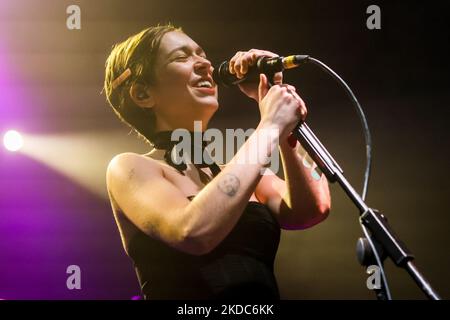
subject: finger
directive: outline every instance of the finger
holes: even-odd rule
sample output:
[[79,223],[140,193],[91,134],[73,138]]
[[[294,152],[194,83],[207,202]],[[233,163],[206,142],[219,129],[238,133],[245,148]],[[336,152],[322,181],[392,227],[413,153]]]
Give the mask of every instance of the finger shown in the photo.
[[260,74],[260,80],[258,88],[258,101],[260,102],[266,95],[269,90],[268,85],[268,81],[266,76],[264,75],[266,74]]
[[303,101],[300,96],[296,93],[296,88],[294,86],[287,84],[280,84],[280,88],[281,87],[283,88],[297,100],[302,103],[303,103]]
[[242,57],[242,61],[241,70],[240,69],[241,74],[246,74],[248,71],[249,66],[252,66],[255,62],[256,58],[256,54],[252,53],[247,53],[246,55]]
[[283,83],[278,85],[282,86],[280,87],[284,87],[292,91],[296,91],[296,90],[295,86],[289,85],[291,84]]
[[247,56],[243,56],[241,59],[241,63],[240,66],[239,71],[241,75],[245,75],[247,72],[249,63],[248,58]]
[[298,112],[300,113],[300,117],[303,122],[306,118],[307,114],[307,110],[306,106],[301,98],[297,96],[296,99],[297,99],[299,104],[298,107]]
[[254,65],[257,60],[258,57],[257,57],[256,53],[250,53],[250,65]]
[[238,78],[242,78],[241,68],[242,64],[242,55],[243,54],[239,55],[235,61],[234,66],[234,71],[236,75]]
[[235,67],[234,67],[237,60],[241,54],[243,52],[239,51],[230,59],[229,66],[229,72],[233,74],[235,74]]
[[296,91],[296,88],[293,86],[284,84],[283,87],[285,87],[288,91],[291,96],[296,100],[298,104],[297,111],[299,112],[300,116],[300,117],[303,121],[306,119],[307,113],[307,109],[305,104],[301,97],[300,97]]
[[301,107],[299,107],[300,117],[302,121],[305,121],[307,116],[307,110],[305,106]]
[[295,89],[295,86],[294,88],[289,90],[291,90],[291,93],[296,99],[297,100],[301,103],[299,104],[305,105],[304,101],[302,99],[298,94]]
[[273,78],[274,84],[282,84],[283,77],[282,72],[279,72],[275,73],[275,74]]
[[232,58],[229,63],[229,67],[228,69],[231,74],[232,74],[236,73],[234,71],[234,65],[235,61],[234,58]]
[[273,57],[277,57],[278,55],[272,52],[264,50],[254,49],[252,49],[248,52],[256,53],[258,57],[263,56]]

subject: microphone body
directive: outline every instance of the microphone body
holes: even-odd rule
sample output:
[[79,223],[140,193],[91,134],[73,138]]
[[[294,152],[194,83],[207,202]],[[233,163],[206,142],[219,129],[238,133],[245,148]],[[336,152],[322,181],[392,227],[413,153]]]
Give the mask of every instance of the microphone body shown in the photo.
[[299,66],[301,63],[306,61],[309,57],[308,55],[291,55],[286,57],[268,57],[264,56],[259,58],[253,66],[249,66],[247,73],[240,80],[236,75],[229,72],[229,62],[227,61],[222,62],[218,67],[214,68],[213,75],[213,80],[219,85],[227,86],[236,85],[242,82],[259,82],[259,74],[264,73],[268,78],[270,82],[274,74],[281,71]]

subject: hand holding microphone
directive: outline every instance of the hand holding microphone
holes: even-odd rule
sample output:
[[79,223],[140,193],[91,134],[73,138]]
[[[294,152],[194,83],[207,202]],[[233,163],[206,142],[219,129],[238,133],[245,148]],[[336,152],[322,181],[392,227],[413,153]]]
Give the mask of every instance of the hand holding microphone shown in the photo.
[[[281,57],[269,51],[254,49],[245,52],[241,51],[237,52],[230,61],[224,61],[219,66],[214,69],[213,76],[215,82],[220,85],[229,86],[239,84],[245,82],[259,82],[259,73],[263,73],[270,77],[286,69],[294,68],[298,66],[302,63],[308,60],[309,56],[305,55],[293,55],[285,57]],[[275,84],[277,79],[273,79]]]
[[260,73],[266,73],[267,76],[270,77],[269,81],[272,81],[277,84],[282,84],[282,72],[267,73],[268,70],[263,70],[262,62],[269,58],[276,58],[279,56],[274,53],[269,51],[254,49],[247,51],[239,51],[228,61],[223,62],[219,67],[214,70],[216,74],[217,82],[215,78],[216,83],[228,86],[234,84],[238,86],[241,91],[249,97],[259,102],[258,89],[259,77]]
[[260,124],[269,127],[279,129],[279,141],[281,142],[285,141],[296,126],[299,121],[305,120],[307,114],[307,110],[304,102],[297,93],[295,87],[287,84],[276,84],[269,88],[268,85],[268,80],[265,74],[260,74],[260,82],[258,88],[259,104],[260,116],[261,114]]
[[[287,84],[282,84],[282,70],[292,68],[297,66],[309,56],[297,56],[281,57],[269,51],[252,49],[245,52],[240,51],[236,53],[230,61],[225,61],[218,67],[214,69],[213,76],[215,82],[220,85],[230,86],[231,85],[238,85],[241,91],[258,102],[261,116],[260,123],[265,126],[274,127],[280,130],[280,141],[284,141],[292,131],[300,120],[305,120],[307,112],[306,107],[303,101],[297,93],[295,87]],[[270,87],[268,76],[272,78],[274,85]]]

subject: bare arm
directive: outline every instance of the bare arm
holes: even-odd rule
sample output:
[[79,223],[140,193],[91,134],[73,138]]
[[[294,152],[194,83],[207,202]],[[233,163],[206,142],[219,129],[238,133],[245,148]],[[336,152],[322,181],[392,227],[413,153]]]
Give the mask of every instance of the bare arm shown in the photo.
[[[328,182],[325,176],[319,177],[314,168],[306,167],[303,163],[304,157],[290,147],[287,142],[287,135],[293,130],[293,126],[288,127],[280,125],[280,130],[285,130],[285,134],[280,136],[280,148],[285,180],[278,178],[275,174],[263,176],[254,192],[259,200],[268,206],[277,217],[281,227],[285,229],[302,229],[310,227],[324,220],[328,215],[331,205]],[[249,66],[254,64],[259,57],[263,56],[276,57],[276,54],[265,50],[252,49],[246,52],[238,52],[230,61],[229,70],[240,78],[247,72]],[[238,85],[244,93],[260,103],[266,92],[262,88],[266,89],[267,85],[257,87],[253,84],[244,82]],[[302,115],[302,120],[305,120],[307,110],[304,102],[296,92],[296,87],[287,85],[293,96],[298,101],[298,110]],[[288,109],[284,107],[280,109],[270,108],[277,112],[276,117],[288,119],[295,119]],[[273,76],[273,81],[281,85],[283,77],[281,71]],[[287,114],[281,114],[286,110]]]
[[[291,148],[286,141],[280,142],[281,155],[285,177],[285,188],[286,192],[283,195],[284,202],[288,204],[289,209],[280,213],[285,224],[286,229],[304,229],[315,225],[327,218],[331,207],[331,200],[328,183],[325,175],[318,171],[315,164],[304,151],[302,155],[298,153],[298,148],[302,148],[298,142],[295,149]],[[310,159],[304,163],[305,159]]]
[[259,126],[256,130],[243,145],[221,173],[208,183],[189,205],[186,210],[193,215],[189,220],[187,233],[189,241],[201,238],[207,252],[219,244],[233,228],[240,217],[252,194],[261,178],[261,173],[264,163],[267,163],[273,151],[277,146],[278,138],[278,132],[263,126]]
[[216,247],[229,233],[237,222],[261,178],[262,167],[269,162],[272,153],[281,139],[287,137],[301,117],[299,110],[299,100],[284,86],[275,85],[267,89],[268,80],[264,75],[260,75],[260,83],[258,89],[259,105],[261,120],[257,128],[239,150],[223,171],[206,185],[193,201],[189,202],[177,187],[164,178],[162,169],[148,159],[137,155],[126,154],[113,160],[108,168],[107,181],[109,189],[118,204],[130,220],[145,233],[185,252],[198,255],[207,253]]
[[[331,206],[331,199],[327,180],[324,174],[319,175],[313,162],[299,144],[293,149],[288,145],[287,141],[280,141],[280,148],[285,180],[281,179],[274,174],[270,175],[265,175],[261,180],[256,189],[256,195],[260,201],[266,204],[276,216],[282,228],[288,230],[292,230],[305,229],[313,226],[321,222],[328,216]],[[303,151],[299,154],[299,148]]]
[[123,154],[113,159],[108,167],[107,176],[108,186],[116,201],[129,219],[140,229],[147,234],[160,240],[175,248],[188,253],[198,255],[207,253],[217,246],[235,226],[256,186],[261,178],[260,172],[264,165],[270,158],[272,151],[277,147],[278,137],[278,130],[267,130],[270,126],[261,124],[246,141],[222,172],[206,185],[192,201],[188,201],[182,192],[163,176],[162,169],[153,161],[131,153]]

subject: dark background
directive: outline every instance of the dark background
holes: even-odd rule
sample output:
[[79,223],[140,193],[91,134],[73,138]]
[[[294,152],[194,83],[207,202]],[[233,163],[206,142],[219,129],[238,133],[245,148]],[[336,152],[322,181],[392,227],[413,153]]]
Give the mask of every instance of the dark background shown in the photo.
[[[179,26],[203,47],[214,64],[229,58],[237,51],[255,48],[269,50],[281,55],[308,54],[324,62],[338,73],[353,89],[364,109],[373,135],[374,161],[367,203],[385,213],[396,232],[417,257],[417,264],[443,298],[450,298],[450,256],[448,165],[449,161],[448,100],[448,14],[441,2],[379,1],[291,1],[276,2],[238,1],[54,1],[3,1],[0,5],[0,98],[2,102],[0,132],[16,126],[32,135],[50,135],[58,138],[74,135],[89,136],[90,145],[76,149],[68,138],[64,151],[54,146],[60,164],[75,162],[93,173],[88,180],[100,187],[93,192],[52,168],[25,155],[0,152],[0,299],[49,299],[96,298],[127,299],[140,293],[131,263],[123,252],[104,188],[104,170],[109,159],[123,151],[146,152],[148,148],[117,120],[101,94],[105,61],[113,44],[149,26],[170,21]],[[355,258],[355,243],[360,234],[357,210],[338,185],[332,184],[332,213],[324,223],[305,231],[284,231],[276,262],[276,273],[283,299],[371,299],[375,296],[365,286],[367,276]],[[344,91],[328,76],[311,64],[285,73],[285,81],[295,85],[307,104],[309,125],[338,162],[357,191],[361,191],[365,157],[363,138],[359,120]],[[222,89],[220,93],[220,107],[209,126],[221,128],[248,128],[257,126],[259,117],[256,104],[235,89]],[[385,266],[394,299],[424,298],[407,274],[388,261]],[[65,286],[66,266],[76,264],[82,268],[82,290],[69,291]],[[81,7],[82,30],[71,31],[66,28],[66,7],[75,3]],[[368,30],[366,9],[372,3],[381,7],[381,30]]]

